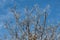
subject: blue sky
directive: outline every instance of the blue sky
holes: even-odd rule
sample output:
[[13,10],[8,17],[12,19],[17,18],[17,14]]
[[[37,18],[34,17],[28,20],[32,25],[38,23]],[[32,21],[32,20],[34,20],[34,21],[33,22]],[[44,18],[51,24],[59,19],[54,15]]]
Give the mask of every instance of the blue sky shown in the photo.
[[3,34],[7,31],[4,31],[3,27],[3,23],[5,20],[9,20],[7,19],[7,15],[9,19],[13,19],[13,17],[11,16],[13,16],[9,10],[10,7],[11,9],[14,5],[14,1],[16,1],[17,7],[18,10],[22,12],[20,13],[23,13],[23,9],[27,6],[28,8],[32,8],[35,4],[38,4],[40,8],[44,9],[47,5],[51,5],[50,6],[49,12],[48,19],[50,22],[51,23],[57,24],[55,23],[60,22],[60,17],[59,19],[60,15],[60,0],[0,0],[0,35],[3,36]]

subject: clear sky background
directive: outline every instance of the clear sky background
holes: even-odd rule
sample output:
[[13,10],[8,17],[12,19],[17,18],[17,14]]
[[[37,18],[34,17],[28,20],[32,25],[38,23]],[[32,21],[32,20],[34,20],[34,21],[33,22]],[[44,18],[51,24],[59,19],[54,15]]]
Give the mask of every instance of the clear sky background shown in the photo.
[[50,6],[49,12],[48,19],[50,22],[49,23],[55,24],[59,22],[60,22],[60,0],[0,0],[0,38],[3,38],[3,36],[6,32],[3,27],[3,22],[7,20],[8,20],[7,17],[7,15],[9,19],[13,19],[12,15],[10,14],[11,12],[10,13],[9,8],[12,8],[14,5],[14,1],[16,1],[17,7],[17,9],[23,13],[23,11],[24,7],[28,6],[26,7],[31,8],[36,4],[38,4],[40,8],[44,9],[47,5],[51,5]]

